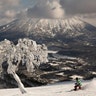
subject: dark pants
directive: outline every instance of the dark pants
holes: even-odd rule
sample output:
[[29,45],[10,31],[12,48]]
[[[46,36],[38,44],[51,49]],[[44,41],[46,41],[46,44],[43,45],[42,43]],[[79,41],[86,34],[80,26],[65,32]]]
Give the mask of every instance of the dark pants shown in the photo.
[[81,89],[81,86],[79,85],[75,85],[74,88],[74,90]]

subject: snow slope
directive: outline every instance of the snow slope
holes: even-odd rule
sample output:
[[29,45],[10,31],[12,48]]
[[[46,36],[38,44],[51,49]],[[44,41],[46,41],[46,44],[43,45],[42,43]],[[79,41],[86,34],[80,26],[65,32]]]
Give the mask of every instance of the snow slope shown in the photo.
[[74,86],[74,82],[66,82],[57,84],[51,85],[46,86],[38,87],[27,88],[28,93],[24,94],[21,94],[19,90],[20,89],[1,89],[0,92],[0,96],[96,96],[96,79],[93,79],[93,80],[85,82],[84,80],[83,85],[84,86],[83,90],[74,91],[70,91],[73,87]]

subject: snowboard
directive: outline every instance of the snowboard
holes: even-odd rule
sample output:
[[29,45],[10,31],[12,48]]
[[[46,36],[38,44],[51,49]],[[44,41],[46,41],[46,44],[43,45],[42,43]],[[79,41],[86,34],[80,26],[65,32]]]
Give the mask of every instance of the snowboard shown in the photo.
[[85,88],[85,86],[82,86],[80,90],[79,87],[77,90],[73,89],[72,89],[68,92],[75,91],[84,90]]

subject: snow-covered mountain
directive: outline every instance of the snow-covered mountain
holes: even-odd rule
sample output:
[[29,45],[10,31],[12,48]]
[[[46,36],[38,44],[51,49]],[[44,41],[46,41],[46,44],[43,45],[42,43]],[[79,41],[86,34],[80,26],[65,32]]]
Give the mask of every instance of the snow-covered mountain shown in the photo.
[[66,43],[71,42],[77,42],[77,43],[82,41],[84,45],[89,44],[91,44],[91,46],[94,42],[96,35],[96,27],[95,27],[91,25],[86,22],[85,22],[80,18],[76,16],[75,17],[67,19],[46,19],[34,18],[24,17],[23,19],[23,17],[19,19],[17,19],[10,23],[0,27],[0,40],[2,40],[6,38],[7,39],[14,41],[18,40],[16,39],[27,37],[32,39],[35,40],[40,43],[45,42],[50,42],[48,41],[52,42],[53,41],[58,42],[62,42]]

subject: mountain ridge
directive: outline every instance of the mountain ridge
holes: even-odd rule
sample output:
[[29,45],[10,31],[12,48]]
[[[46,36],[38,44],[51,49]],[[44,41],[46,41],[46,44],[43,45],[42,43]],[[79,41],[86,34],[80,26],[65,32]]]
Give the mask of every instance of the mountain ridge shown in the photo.
[[89,42],[88,38],[89,39],[91,39],[95,37],[96,35],[96,27],[86,22],[79,17],[74,16],[74,17],[67,19],[48,19],[32,18],[28,18],[28,17],[20,19],[17,19],[5,25],[0,27],[0,41],[1,41],[6,38],[7,39],[14,41],[18,40],[20,38],[26,38],[24,37],[30,38],[37,41],[37,42],[39,41],[44,42],[48,40],[49,40],[48,42],[53,40],[58,41],[58,40],[62,42],[67,39],[72,38],[74,39],[79,38],[80,40],[81,36],[84,40],[85,36]]

